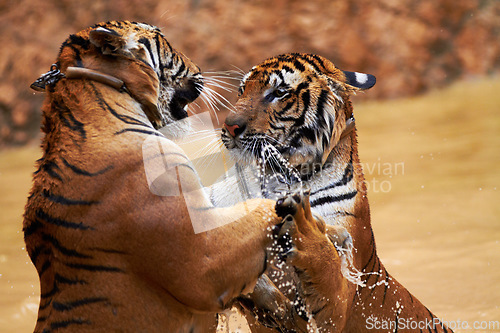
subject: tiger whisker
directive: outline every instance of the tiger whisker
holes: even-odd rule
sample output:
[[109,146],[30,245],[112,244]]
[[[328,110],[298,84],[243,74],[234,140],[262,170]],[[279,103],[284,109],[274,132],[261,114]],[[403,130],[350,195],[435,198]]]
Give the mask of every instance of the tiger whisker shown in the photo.
[[207,88],[203,89],[199,87],[196,88],[199,90],[200,94],[199,96],[206,106],[213,112],[218,123],[219,121],[217,113],[219,109],[217,105],[216,104],[217,100],[213,98],[210,92]]
[[222,85],[220,86],[222,89],[222,86],[226,86],[234,88],[238,87],[238,85],[236,84],[225,81],[228,78],[220,77],[216,76],[218,77],[212,76],[214,77],[205,77],[205,83],[213,84],[216,83]]
[[213,96],[217,102],[227,108],[234,108],[234,107],[230,101],[228,100],[221,94],[215,90],[209,87],[206,87],[207,91],[214,95]]
[[231,79],[237,79],[233,77],[233,75],[242,76],[245,74],[243,71],[240,72],[236,70],[227,70],[225,71],[207,71],[202,73],[205,74],[210,74],[210,76],[215,75],[217,75],[227,77]]

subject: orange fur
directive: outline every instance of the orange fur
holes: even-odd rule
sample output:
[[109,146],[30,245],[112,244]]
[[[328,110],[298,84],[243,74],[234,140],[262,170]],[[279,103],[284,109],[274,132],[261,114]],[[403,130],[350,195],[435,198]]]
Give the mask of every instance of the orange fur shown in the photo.
[[[171,48],[159,31],[130,22],[111,22],[93,27],[71,36],[63,45],[57,62],[62,74],[68,66],[83,66],[117,77],[125,82],[127,92],[121,92],[104,84],[84,79],[64,79],[46,86],[47,94],[43,108],[43,154],[33,178],[33,185],[25,210],[23,226],[27,250],[39,274],[41,289],[40,307],[35,332],[71,331],[76,332],[203,332],[216,331],[216,313],[231,305],[232,300],[254,284],[266,265],[266,248],[270,243],[268,228],[281,221],[274,212],[274,202],[270,200],[254,200],[228,208],[213,208],[201,194],[196,202],[205,207],[204,220],[215,225],[222,219],[228,219],[245,209],[251,212],[235,222],[195,235],[188,211],[189,205],[182,196],[157,196],[151,192],[146,179],[143,158],[156,159],[177,165],[174,176],[165,175],[165,181],[177,186],[182,178],[182,191],[200,189],[198,177],[187,165],[180,148],[156,131],[155,127],[165,124],[173,97],[160,91],[166,87],[192,94],[188,84],[199,76],[199,69],[185,57]],[[184,66],[185,72],[179,80],[170,82],[148,63],[143,45],[136,44],[132,49],[124,49],[126,39],[130,44],[142,37],[159,41],[163,53],[157,56],[163,62],[173,58],[173,71]],[[143,156],[142,143],[152,135],[157,135],[166,150],[163,154]],[[193,93],[191,98],[173,102],[183,103],[190,102],[199,95]],[[88,41],[92,31],[98,35],[94,41]]]
[[[345,227],[351,236],[353,243],[353,266],[364,274],[362,279],[363,287],[347,282],[340,272],[338,256],[331,242],[320,228],[313,228],[316,223],[312,217],[295,216],[297,225],[305,225],[303,230],[299,227],[296,232],[295,243],[298,255],[292,262],[295,268],[306,273],[299,275],[305,298],[319,328],[329,332],[371,332],[367,327],[367,318],[373,317],[387,321],[407,320],[422,321],[436,317],[388,273],[378,258],[370,218],[367,190],[358,155],[356,129],[341,138],[347,121],[353,113],[350,95],[360,90],[370,87],[375,83],[365,84],[370,77],[359,73],[360,81],[349,81],[348,72],[341,71],[325,58],[309,54],[286,54],[272,58],[253,68],[243,79],[235,109],[226,120],[226,127],[237,125],[240,130],[231,134],[223,127],[222,139],[228,149],[237,156],[254,154],[259,156],[260,151],[253,152],[245,145],[248,141],[255,147],[274,146],[303,177],[303,181],[318,197],[311,199],[320,215],[333,214],[328,223]],[[438,325],[434,328],[440,332],[450,330]],[[331,239],[339,230],[329,229]],[[280,288],[283,294],[288,295],[288,288]],[[268,168],[269,175],[279,167]],[[329,197],[320,197],[319,193],[328,193]],[[257,144],[250,138],[259,138]],[[258,326],[252,331],[260,332]]]

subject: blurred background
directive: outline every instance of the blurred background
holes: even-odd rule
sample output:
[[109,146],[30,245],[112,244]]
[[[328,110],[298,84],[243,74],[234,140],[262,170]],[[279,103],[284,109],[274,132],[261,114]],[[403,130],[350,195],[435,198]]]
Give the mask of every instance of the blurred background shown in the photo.
[[[69,35],[101,21],[123,19],[143,21],[160,27],[173,46],[187,55],[205,71],[248,70],[268,57],[287,52],[311,52],[327,57],[342,69],[371,73],[377,77],[377,86],[354,98],[361,157],[368,183],[373,225],[380,254],[389,271],[430,308],[438,317],[451,321],[465,321],[472,327],[475,321],[500,322],[500,188],[500,1],[494,0],[206,0],[117,0],[113,1],[27,0],[0,0],[0,175],[0,332],[30,332],[36,320],[39,291],[37,275],[25,252],[22,234],[22,214],[36,160],[42,155],[39,149],[42,94],[31,91],[29,85],[50,68],[62,43]],[[500,327],[488,327],[475,332],[500,332]],[[225,94],[231,102],[235,101],[235,94]]]

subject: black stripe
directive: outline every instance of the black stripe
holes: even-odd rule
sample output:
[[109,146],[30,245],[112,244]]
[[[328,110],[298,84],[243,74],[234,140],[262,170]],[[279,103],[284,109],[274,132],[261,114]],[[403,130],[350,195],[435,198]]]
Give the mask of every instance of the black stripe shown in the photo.
[[[59,284],[75,285],[79,284],[84,285],[84,284],[88,284],[86,281],[82,280],[75,280],[67,278],[56,273],[54,278],[54,282],[52,290],[46,293],[43,293],[39,296],[42,298],[48,298],[53,296],[58,292],[60,291],[59,287]],[[46,306],[49,304],[45,305]]]
[[385,285],[384,292],[383,296],[382,305],[385,304],[386,294],[389,287],[389,276],[387,271],[384,266],[385,280]]
[[117,135],[122,134],[128,132],[135,132],[140,133],[157,136],[162,137],[163,137],[163,135],[157,132],[131,128],[127,128],[122,130],[121,130],[114,133],[114,135]]
[[41,305],[43,304],[40,304],[39,309],[41,311],[45,309],[52,303],[52,299],[51,299],[46,302],[48,303]]
[[86,132],[84,128],[84,124],[76,119],[71,111],[65,104],[62,100],[53,100],[52,104],[60,119],[62,124],[69,128],[71,130],[79,133],[83,140],[87,139],[86,138]]
[[91,321],[82,319],[80,318],[75,318],[73,319],[72,319],[61,321],[51,323],[50,327],[52,328],[50,329],[56,329],[65,328],[71,325],[90,325],[92,324]]
[[71,229],[88,230],[95,230],[95,229],[89,226],[87,226],[82,223],[77,223],[68,221],[48,215],[47,213],[40,209],[39,208],[36,212],[36,216],[41,219],[48,223],[58,226],[67,228]]
[[282,65],[282,70],[284,70],[289,73],[295,73],[295,71],[290,67],[286,65]]
[[85,280],[73,279],[68,278],[60,275],[57,273],[55,275],[55,281],[56,283],[72,285],[81,284],[88,284]]
[[48,259],[42,266],[40,270],[39,271],[39,276],[41,277],[45,271],[51,267],[51,263]]
[[123,115],[118,113],[107,103],[102,95],[93,83],[89,83],[90,86],[96,96],[98,104],[104,109],[108,110],[112,115],[121,121],[127,124],[141,126],[151,128],[151,126],[139,120],[127,115]]
[[90,205],[97,204],[100,202],[98,201],[87,201],[83,200],[69,199],[65,197],[53,194],[48,190],[44,189],[42,192],[42,196],[55,203],[61,204],[64,205]]
[[[372,267],[366,272],[373,273],[374,271],[375,265],[381,260],[377,257],[379,256],[375,256],[375,258],[373,262]],[[368,274],[368,278],[365,281],[366,285],[370,279],[373,275],[378,275],[376,274]]]
[[305,70],[305,66],[297,59],[294,59],[293,62],[294,67],[298,70],[302,72],[306,71]]
[[60,56],[62,52],[65,47],[68,47],[72,49],[75,54],[75,59],[78,67],[83,67],[83,65],[81,57],[81,53],[78,47],[76,46],[79,46],[85,50],[88,50],[90,46],[90,42],[89,40],[79,36],[73,34],[69,36],[69,38],[61,45],[59,53]]
[[411,293],[407,290],[406,290],[408,294],[410,297],[411,302],[414,303],[413,297]]
[[60,170],[59,166],[54,162],[52,161],[44,161],[42,165],[41,164],[41,169],[44,171],[51,177],[59,180],[62,181],[62,177],[56,171],[56,170]]
[[276,125],[274,121],[273,121],[269,123],[270,127],[274,130],[278,130],[284,133],[285,133],[286,129],[286,126],[282,125]]
[[292,100],[288,102],[281,110],[276,112],[276,115],[282,115],[286,113],[295,103],[295,100]]
[[32,261],[35,266],[37,261],[38,257],[41,253],[46,253],[44,252],[48,250],[44,245],[40,245],[40,246],[35,247],[35,249],[29,253],[31,261]]
[[311,61],[311,59],[309,59],[301,55],[297,55],[298,58],[303,60],[313,67],[316,71],[318,73],[322,73],[321,69],[318,66],[314,61]]
[[272,72],[273,73],[279,77],[281,81],[280,87],[281,86],[282,86],[285,80],[284,79],[283,74],[281,70],[282,69],[277,69]]
[[311,192],[311,196],[312,196],[320,192],[328,190],[336,187],[341,186],[347,185],[352,179],[354,174],[354,171],[352,163],[347,163],[345,170],[344,168],[344,173],[341,179],[334,183],[326,186],[315,191]]
[[[139,39],[138,42],[143,44],[147,49],[153,63],[153,69],[157,67],[158,64],[155,62],[155,58],[154,58],[150,41],[148,38],[143,37]],[[149,64],[148,64],[149,66],[151,65]]]
[[316,134],[318,131],[317,129],[308,127],[301,127],[297,132],[291,140],[293,142],[300,142],[302,138],[304,138],[308,139],[311,143],[315,144],[316,142]]
[[323,132],[321,136],[321,140],[322,146],[323,151],[325,151],[330,142],[330,138],[329,133],[325,132]]
[[24,237],[25,239],[36,232],[39,228],[43,226],[43,224],[38,220],[34,220],[33,223],[32,221],[28,227],[24,228]]
[[[430,310],[426,307],[425,308],[432,319],[436,318],[435,317]],[[437,329],[435,325],[434,328],[434,332],[437,332]]]
[[64,265],[68,266],[68,267],[76,269],[80,269],[95,272],[111,272],[122,273],[126,272],[122,269],[117,267],[110,266],[96,265],[92,265],[73,263],[64,263]]
[[61,245],[59,241],[51,235],[43,233],[42,235],[42,239],[47,242],[51,244],[57,250],[62,254],[67,255],[65,256],[73,257],[91,259],[92,257],[93,256],[86,255],[79,252],[73,249],[70,249]]
[[90,42],[89,40],[79,36],[72,34],[69,36],[70,43],[73,44],[77,45],[81,47],[85,50],[88,50],[90,47]]
[[53,289],[48,292],[39,294],[41,299],[48,298],[49,298],[53,296],[58,292],[59,292],[59,289],[56,283],[54,283]]
[[357,195],[357,191],[353,191],[348,193],[336,196],[327,196],[316,199],[311,201],[310,203],[311,207],[315,207],[316,206],[334,202],[336,202],[351,199],[355,197]]
[[112,254],[129,255],[129,253],[124,251],[112,249],[98,248],[90,248],[90,250],[95,251]]
[[301,91],[307,88],[308,88],[310,83],[308,81],[304,81],[300,83],[297,87],[295,91],[296,94],[299,95]]
[[53,302],[52,305],[53,309],[60,312],[73,310],[75,308],[91,304],[106,302],[110,300],[108,298],[100,297],[94,297],[92,298],[85,298],[78,300],[70,302],[63,303],[59,302]]
[[394,322],[395,322],[395,326],[394,333],[397,333],[399,328],[399,310],[400,309],[396,310],[396,316]]
[[[162,50],[160,40],[160,34],[156,34],[154,38],[156,45],[156,50],[158,57],[159,61],[160,81],[161,82],[165,81],[166,80],[165,76],[164,69],[167,68],[167,64],[164,64],[163,61],[164,61],[163,56],[166,55],[166,52],[162,52]],[[169,49],[168,51],[172,50],[171,49],[170,45],[166,41],[166,45]],[[171,66],[172,62],[170,62]],[[164,48],[163,51],[165,51]]]
[[[373,288],[371,288],[371,290],[367,297],[371,296],[372,294],[378,286],[376,285],[378,282],[381,276],[381,274],[378,269],[375,269],[375,263],[379,269],[380,268],[380,261],[377,257],[378,260],[376,260],[370,272],[373,272],[377,274],[370,274],[376,276],[376,280],[372,283]],[[369,277],[368,279],[364,282],[368,282],[369,281]]]
[[326,303],[326,304],[317,310],[313,311],[312,310],[312,315],[315,316],[320,312],[325,309],[328,303]]
[[371,232],[371,237],[372,249],[370,257],[364,266],[361,271],[363,272],[367,272],[365,270],[373,258],[375,254],[375,249],[374,238],[373,229]]
[[324,115],[325,110],[324,109],[326,102],[327,104],[329,91],[325,89],[323,89],[320,94],[317,101],[316,110],[318,118],[319,119],[322,121],[323,121]]
[[305,122],[305,116],[310,106],[309,104],[310,102],[310,94],[309,90],[305,90],[307,91],[304,91],[301,97],[303,105],[303,111],[300,116],[301,117],[297,118],[297,121],[295,125],[296,126],[298,127],[303,125]]
[[113,168],[113,166],[111,165],[103,169],[96,172],[90,172],[82,169],[68,162],[65,158],[61,157],[61,159],[65,166],[70,168],[73,172],[80,175],[92,177],[97,176],[103,174]]
[[333,214],[341,216],[347,216],[356,217],[356,215],[350,212],[344,211],[336,211],[328,214],[329,215],[333,215]]
[[181,62],[179,68],[176,73],[172,76],[172,79],[174,79],[178,77],[186,68],[186,67],[183,61],[182,60],[181,58],[180,60]]
[[324,62],[322,58],[319,56],[315,54],[310,54],[310,57],[314,59],[322,68],[323,66],[323,70],[326,70],[326,67]]

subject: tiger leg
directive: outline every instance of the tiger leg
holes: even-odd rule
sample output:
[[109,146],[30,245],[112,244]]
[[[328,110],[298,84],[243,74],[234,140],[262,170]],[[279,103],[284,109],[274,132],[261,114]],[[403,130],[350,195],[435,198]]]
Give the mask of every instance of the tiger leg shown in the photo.
[[348,281],[342,274],[342,260],[337,249],[351,246],[352,241],[350,236],[344,228],[339,226],[331,226],[327,229],[323,220],[312,215],[310,207],[308,194],[297,193],[277,201],[277,215],[282,216],[286,215],[284,224],[280,231],[280,237],[285,240],[284,255],[288,263],[292,264],[300,280],[299,293],[309,318],[315,319],[309,323],[309,328],[316,326],[322,332],[341,332],[346,323],[348,308],[348,301],[352,300],[352,296],[355,291],[355,286]]

